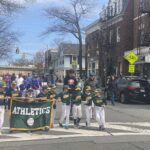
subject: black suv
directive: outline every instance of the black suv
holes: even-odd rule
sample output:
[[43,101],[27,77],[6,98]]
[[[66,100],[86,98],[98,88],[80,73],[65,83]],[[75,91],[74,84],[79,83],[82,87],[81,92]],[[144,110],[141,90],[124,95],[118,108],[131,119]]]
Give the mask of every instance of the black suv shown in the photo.
[[117,84],[117,94],[118,100],[122,103],[127,103],[133,101],[137,101],[141,102],[150,103],[150,86],[147,80],[135,78],[126,78],[122,79],[118,79]]

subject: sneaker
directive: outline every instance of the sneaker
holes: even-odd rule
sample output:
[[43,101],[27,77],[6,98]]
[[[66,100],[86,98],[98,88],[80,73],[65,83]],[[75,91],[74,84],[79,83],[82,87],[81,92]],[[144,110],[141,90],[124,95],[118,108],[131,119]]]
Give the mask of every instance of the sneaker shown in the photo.
[[105,129],[105,127],[103,127],[102,126],[101,131],[104,131]]
[[87,121],[85,124],[86,128],[87,126]]
[[77,129],[79,127],[76,125],[74,125],[74,128]]
[[104,131],[105,129],[103,125],[99,126],[99,130],[98,128],[99,131]]
[[63,124],[59,122],[59,127],[63,127]]
[[30,130],[27,131],[28,134],[32,134],[32,131]]
[[69,129],[68,125],[65,125],[64,127],[65,129]]
[[47,127],[45,127],[44,130],[45,132],[49,132],[49,128]]

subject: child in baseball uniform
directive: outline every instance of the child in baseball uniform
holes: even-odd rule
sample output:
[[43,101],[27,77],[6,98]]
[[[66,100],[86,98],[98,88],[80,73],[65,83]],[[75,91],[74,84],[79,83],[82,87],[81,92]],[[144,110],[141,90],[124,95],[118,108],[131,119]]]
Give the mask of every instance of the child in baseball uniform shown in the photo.
[[47,98],[50,99],[52,107],[51,106],[52,119],[51,128],[54,128],[55,119],[56,113],[56,98],[57,100],[56,86],[54,85],[50,85],[52,86],[48,87],[48,93]]
[[90,125],[91,116],[92,110],[92,91],[90,86],[86,86],[85,89],[85,91],[83,95],[83,102],[85,106],[86,121],[86,126],[89,127]]
[[[61,118],[59,122],[59,126],[61,127],[65,127],[63,128],[67,129],[69,128],[69,118],[70,112],[71,100],[69,90],[69,86],[68,85],[64,85],[63,90],[63,92],[58,95],[58,98],[60,98],[62,103],[62,111]],[[64,119],[65,121],[65,125],[63,125]]]
[[1,83],[0,86],[0,135],[3,133],[1,133],[4,121],[5,105],[4,94],[4,88],[5,88]]
[[77,127],[79,127],[80,120],[82,116],[82,110],[81,106],[82,96],[81,87],[77,86],[75,89],[75,91],[72,98],[73,100],[73,113],[74,121],[74,125],[75,129]]
[[103,95],[103,91],[101,89],[97,89],[96,88],[95,93],[93,97],[93,102],[95,106],[96,112],[96,119],[99,125],[99,130],[101,131],[105,129],[105,111],[104,106],[107,105],[106,100]]

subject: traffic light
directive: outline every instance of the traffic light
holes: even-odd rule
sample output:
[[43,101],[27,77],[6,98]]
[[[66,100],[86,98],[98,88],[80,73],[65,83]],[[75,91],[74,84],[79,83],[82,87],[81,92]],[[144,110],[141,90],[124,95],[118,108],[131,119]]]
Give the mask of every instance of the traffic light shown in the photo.
[[17,46],[16,50],[16,54],[19,54],[19,48]]

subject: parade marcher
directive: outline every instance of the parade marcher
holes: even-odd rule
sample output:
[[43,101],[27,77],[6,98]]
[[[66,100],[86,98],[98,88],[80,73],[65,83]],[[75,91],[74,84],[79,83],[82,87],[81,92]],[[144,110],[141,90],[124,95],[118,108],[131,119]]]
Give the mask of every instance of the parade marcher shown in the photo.
[[19,74],[19,78],[17,75],[15,80],[16,82],[18,91],[20,91],[20,85],[23,84],[24,80],[24,77],[23,79],[22,74]]
[[32,76],[29,72],[28,75],[25,80],[26,88],[27,90],[31,88],[32,86]]
[[5,105],[4,94],[5,91],[4,90],[5,86],[4,88],[3,84],[0,84],[0,134],[1,136],[2,132],[1,133],[3,125],[4,121]]
[[56,113],[56,98],[57,100],[56,86],[54,85],[50,85],[52,86],[48,87],[48,93],[47,98],[50,99],[52,107],[51,109],[52,117],[52,121],[51,128],[55,127],[54,126]]
[[[70,99],[69,86],[68,85],[64,85],[63,90],[63,92],[58,95],[58,98],[60,98],[62,103],[62,109],[61,118],[59,122],[59,126],[62,127],[65,127],[67,130],[69,127],[69,122],[70,108],[71,103]],[[65,119],[65,125],[63,126],[63,122]]]
[[88,86],[85,88],[85,92],[83,94],[83,100],[85,107],[86,121],[86,126],[89,127],[90,125],[91,116],[92,112],[92,90],[90,86]]
[[79,88],[80,86],[82,93],[83,91],[84,85],[84,81],[80,78],[78,78],[77,85]]
[[[45,98],[46,100],[48,92],[48,87],[47,86],[43,86],[41,91],[40,92],[37,96],[37,98]],[[45,127],[45,131],[48,132],[49,131],[49,127]]]
[[11,84],[11,77],[9,73],[7,73],[4,78],[5,81],[7,86],[10,86]]
[[41,91],[40,92],[37,96],[37,98],[42,98],[43,97],[47,98],[48,91],[48,87],[47,86],[43,86]]
[[115,78],[116,77],[112,75],[109,81],[108,86],[108,90],[110,94],[110,98],[112,105],[115,105],[116,94],[117,90],[117,86]]
[[93,101],[95,106],[96,112],[96,119],[99,125],[99,130],[101,131],[105,129],[105,113],[104,106],[107,105],[106,100],[104,97],[103,92],[101,89],[97,89],[96,88],[95,93],[93,97]]
[[93,92],[98,86],[97,81],[96,82],[95,74],[94,73],[90,73],[90,74],[89,78],[85,81],[84,85],[84,89],[86,86],[90,86]]
[[26,93],[26,97],[33,98],[33,89],[31,88],[29,88]]
[[18,94],[16,83],[14,80],[11,84],[11,86],[5,88],[5,94],[6,108],[7,106],[9,110],[10,108],[10,101],[13,96],[15,97],[19,95]]
[[41,82],[37,75],[35,75],[32,81],[32,85],[34,96],[34,97],[38,97],[36,96],[40,93],[40,89],[42,85],[41,86]]
[[13,73],[11,77],[11,82],[15,81],[16,77],[15,73]]
[[[75,71],[72,69],[70,69],[67,74],[67,75],[64,79],[64,85],[68,85],[69,87],[69,92],[71,96],[75,91],[75,87],[76,89],[77,83],[78,83],[76,78],[75,75]],[[72,111],[72,103],[71,104],[70,115],[70,119],[72,119],[72,114],[73,116]],[[72,102],[72,100],[70,101]]]
[[74,123],[74,127],[79,127],[80,120],[82,116],[82,110],[81,106],[82,96],[81,87],[77,86],[74,93],[72,97],[73,101],[73,111]]
[[[97,81],[95,77],[95,74],[94,73],[90,73],[90,74],[89,78],[85,81],[83,90],[83,94],[85,92],[85,88],[88,86],[92,87],[91,88],[91,91],[94,92],[94,91],[98,86]],[[94,118],[92,119],[96,118],[94,116],[94,104],[92,100],[92,109],[91,118]]]
[[19,97],[25,97],[26,93],[26,85],[24,83],[20,85],[19,88],[20,89],[19,93]]

